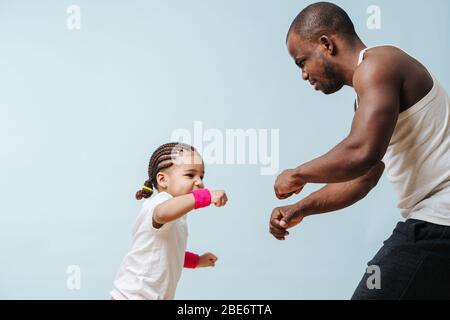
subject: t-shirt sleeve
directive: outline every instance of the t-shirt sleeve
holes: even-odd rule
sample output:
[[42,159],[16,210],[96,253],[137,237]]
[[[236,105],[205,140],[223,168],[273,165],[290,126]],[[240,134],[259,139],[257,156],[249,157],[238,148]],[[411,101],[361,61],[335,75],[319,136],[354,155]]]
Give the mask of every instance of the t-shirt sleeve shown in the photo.
[[156,233],[163,233],[167,232],[168,228],[169,230],[173,224],[173,221],[169,222],[165,224],[160,228],[158,229],[153,227],[153,212],[156,207],[160,204],[164,202],[173,198],[171,195],[165,192],[164,192],[157,194],[150,210],[150,218],[149,216],[150,224],[150,228]]

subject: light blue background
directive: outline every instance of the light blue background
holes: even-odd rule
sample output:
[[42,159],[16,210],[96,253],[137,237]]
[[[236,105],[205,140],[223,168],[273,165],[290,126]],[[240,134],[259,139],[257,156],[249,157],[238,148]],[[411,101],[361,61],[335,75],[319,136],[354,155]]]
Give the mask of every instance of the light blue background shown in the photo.
[[[137,1],[12,1],[0,1],[0,135],[1,139],[0,194],[0,299],[106,299],[119,264],[130,246],[131,228],[141,204],[134,199],[134,193],[146,179],[148,158],[157,146],[169,141],[173,130],[179,128],[193,129],[194,120],[202,120],[206,129],[280,129],[280,170],[296,166],[326,152],[347,135],[352,121],[354,94],[349,87],[332,96],[323,96],[301,81],[299,72],[288,55],[284,42],[287,29],[295,16],[309,1],[241,0]],[[293,202],[276,200],[272,191],[275,176],[261,176],[257,165],[211,165],[206,168],[206,182],[209,187],[226,189],[230,203],[223,209],[208,208],[189,216],[190,233],[188,248],[199,253],[212,250],[220,259],[215,269],[185,270],[178,287],[177,299],[349,299],[364,272],[366,265],[401,218],[392,188],[385,177],[365,200],[341,212],[306,219],[285,242],[278,242],[268,233],[268,219],[273,207]],[[450,3],[446,0],[414,1],[335,1],[349,13],[366,45],[395,44],[421,60],[448,90],[450,86],[449,49],[449,23]],[[72,4],[81,6],[81,31],[69,31],[66,26],[67,6]],[[382,30],[368,30],[366,8],[372,4],[381,6]],[[79,264],[81,271],[81,290],[67,290],[66,267]],[[299,199],[320,186],[307,186]]]

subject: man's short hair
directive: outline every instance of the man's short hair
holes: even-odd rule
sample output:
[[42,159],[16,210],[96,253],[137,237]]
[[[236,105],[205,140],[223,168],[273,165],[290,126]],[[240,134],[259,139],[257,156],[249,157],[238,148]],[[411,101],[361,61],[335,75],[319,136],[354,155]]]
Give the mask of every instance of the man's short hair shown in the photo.
[[351,38],[357,37],[354,25],[347,13],[341,7],[329,2],[318,2],[308,6],[299,13],[292,23],[288,32],[286,41],[292,31],[305,39],[310,40],[318,39],[322,35],[338,34],[344,37]]

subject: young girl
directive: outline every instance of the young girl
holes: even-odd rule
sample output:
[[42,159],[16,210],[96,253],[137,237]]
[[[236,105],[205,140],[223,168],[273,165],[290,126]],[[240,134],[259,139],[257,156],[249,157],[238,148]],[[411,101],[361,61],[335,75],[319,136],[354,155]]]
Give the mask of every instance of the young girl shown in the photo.
[[[133,228],[133,238],[131,251],[125,256],[114,282],[114,288],[110,293],[113,299],[173,299],[183,266],[189,268],[214,266],[217,259],[213,254],[209,253],[200,256],[186,251],[186,246],[188,233],[186,221],[186,214],[194,210],[208,206],[212,203],[218,207],[224,206],[228,200],[224,191],[210,191],[204,188],[203,182],[204,172],[203,160],[193,147],[185,144],[171,143],[160,146],[151,157],[148,170],[149,179],[145,182],[143,188],[136,193],[136,199],[146,198]],[[156,188],[158,192],[154,197],[150,198]]]

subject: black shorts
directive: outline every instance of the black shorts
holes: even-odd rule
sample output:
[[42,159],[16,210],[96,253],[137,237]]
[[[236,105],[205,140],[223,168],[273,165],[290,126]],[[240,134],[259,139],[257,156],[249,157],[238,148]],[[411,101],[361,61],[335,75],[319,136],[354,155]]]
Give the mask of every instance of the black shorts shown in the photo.
[[352,300],[378,299],[382,300],[419,299],[450,299],[450,227],[430,223],[418,220],[411,219],[404,222],[399,222],[390,237],[384,241],[384,245],[368,264],[368,268],[352,297]]

